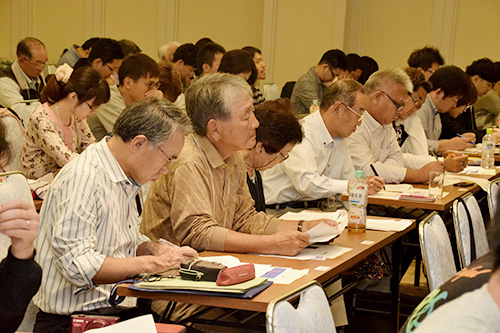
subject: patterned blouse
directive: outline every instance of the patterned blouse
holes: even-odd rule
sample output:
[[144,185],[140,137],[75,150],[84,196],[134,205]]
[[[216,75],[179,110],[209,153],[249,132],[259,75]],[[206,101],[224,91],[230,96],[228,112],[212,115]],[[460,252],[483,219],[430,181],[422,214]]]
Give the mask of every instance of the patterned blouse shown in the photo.
[[85,120],[78,120],[74,116],[69,127],[63,127],[58,118],[50,109],[48,104],[45,103],[32,112],[25,134],[21,154],[21,162],[22,172],[29,178],[34,179],[39,178],[51,172],[56,172],[67,163],[78,155],[87,147],[96,141],[90,129]]

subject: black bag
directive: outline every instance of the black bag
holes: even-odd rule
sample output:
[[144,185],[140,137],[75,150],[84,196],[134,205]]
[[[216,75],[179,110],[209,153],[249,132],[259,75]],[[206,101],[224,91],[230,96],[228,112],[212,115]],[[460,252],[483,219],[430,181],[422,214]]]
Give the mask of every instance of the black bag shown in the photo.
[[208,281],[215,282],[219,273],[221,269],[227,268],[226,266],[215,262],[200,260],[196,259],[188,262],[181,263],[181,267],[179,271],[182,279],[202,281]]

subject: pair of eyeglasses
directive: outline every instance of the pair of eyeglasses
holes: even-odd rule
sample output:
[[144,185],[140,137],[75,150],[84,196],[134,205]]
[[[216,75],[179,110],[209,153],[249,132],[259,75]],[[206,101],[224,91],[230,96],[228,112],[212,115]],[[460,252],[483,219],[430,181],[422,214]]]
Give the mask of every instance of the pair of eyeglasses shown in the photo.
[[282,161],[284,161],[289,158],[289,154],[287,153],[284,154],[280,151],[279,153],[281,157]]
[[148,87],[148,91],[151,90],[156,90],[160,87],[161,83],[158,81],[156,82],[152,82],[146,83],[147,87]]
[[112,72],[115,72],[119,69],[115,68],[114,68],[110,66],[107,64],[104,65]]
[[416,107],[419,108],[420,108],[420,107],[422,103],[415,98],[409,91],[408,94],[411,98],[415,104]]
[[381,92],[389,98],[392,103],[396,106],[397,110],[397,112],[401,112],[404,109],[405,105],[406,104],[400,104],[397,102],[392,98],[385,92],[381,90],[379,91]]
[[[34,65],[36,69],[43,70],[47,64],[48,62],[48,60],[43,61],[45,62],[41,62],[39,61],[37,62],[35,61]],[[34,62],[26,57],[22,57],[28,62]]]
[[94,110],[95,107],[94,107],[87,102],[85,102],[88,106],[90,109],[90,110]]
[[362,114],[359,113],[349,106],[342,102],[341,102],[348,110],[352,112],[357,116],[358,116],[358,121],[361,121],[364,117],[365,114],[364,113]]
[[172,157],[170,157],[159,147],[161,146],[157,146],[157,147],[164,155],[168,160],[171,164],[172,163],[176,160],[176,158]]

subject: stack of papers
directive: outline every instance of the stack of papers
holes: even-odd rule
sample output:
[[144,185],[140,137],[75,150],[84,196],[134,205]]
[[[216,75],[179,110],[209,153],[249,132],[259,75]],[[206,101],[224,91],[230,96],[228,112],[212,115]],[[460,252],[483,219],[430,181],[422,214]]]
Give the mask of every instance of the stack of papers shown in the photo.
[[384,231],[394,231],[396,232],[405,230],[406,228],[410,226],[412,222],[409,220],[382,219],[373,219],[367,218],[367,229],[373,230]]
[[495,175],[496,173],[496,168],[487,169],[483,168],[480,166],[468,166],[462,171],[458,174],[473,175]]
[[276,257],[281,258],[301,260],[318,260],[333,259],[338,257],[352,250],[352,248],[344,247],[331,244],[325,245],[316,245],[308,247],[303,250],[295,256],[269,255],[265,255],[261,254],[261,256]]
[[205,291],[231,293],[243,293],[251,289],[267,283],[267,278],[257,277],[248,281],[228,286],[220,286],[216,285],[216,282],[206,281],[202,281],[184,280],[177,276],[173,277],[162,278],[161,280],[149,282],[145,281],[139,282],[135,284],[138,288],[161,290],[188,290]]

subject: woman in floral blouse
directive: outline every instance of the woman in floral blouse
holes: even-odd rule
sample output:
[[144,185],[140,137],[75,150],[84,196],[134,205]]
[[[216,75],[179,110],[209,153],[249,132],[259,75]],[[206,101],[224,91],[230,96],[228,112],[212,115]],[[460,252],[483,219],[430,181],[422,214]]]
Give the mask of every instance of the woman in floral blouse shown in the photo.
[[90,67],[82,67],[73,72],[72,68],[65,63],[57,69],[55,74],[48,82],[41,94],[42,105],[31,114],[24,138],[21,156],[21,165],[23,173],[29,178],[39,178],[51,172],[55,172],[83,151],[86,147],[96,141],[88,126],[86,120],[96,109],[99,105],[108,101],[110,97],[109,87],[106,81],[102,79],[98,72]]

